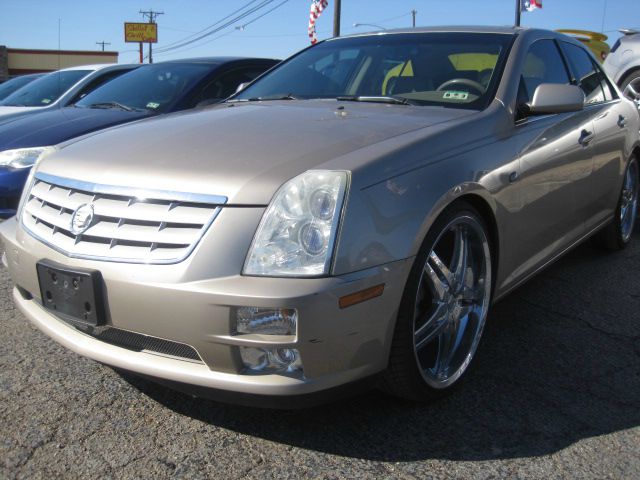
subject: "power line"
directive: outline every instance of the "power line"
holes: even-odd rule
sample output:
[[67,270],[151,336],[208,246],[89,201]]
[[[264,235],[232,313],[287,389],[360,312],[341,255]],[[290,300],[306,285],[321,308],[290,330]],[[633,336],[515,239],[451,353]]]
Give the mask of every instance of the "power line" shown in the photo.
[[283,0],[283,1],[271,9],[270,9],[257,17],[256,17],[245,24],[242,25],[242,29],[243,28],[247,26],[250,25],[260,19],[277,9],[289,1],[290,0]]
[[207,35],[207,31],[215,27],[221,23],[248,8],[253,4],[257,2],[263,0],[251,0],[238,9],[232,12],[226,16],[201,30],[169,44],[156,51],[163,51],[172,48],[179,48],[181,44],[192,40],[196,41],[200,38],[192,38],[201,35]]
[[[162,55],[168,53],[180,53],[191,50],[195,48],[204,46],[226,36],[230,35],[235,32],[233,30],[231,31],[215,37],[203,43],[186,48],[183,47],[177,50],[163,51],[158,54]],[[282,0],[279,4],[247,22],[247,23],[242,25],[243,28],[255,22],[269,14],[291,0]]]
[[214,29],[191,40],[183,42],[172,47],[167,47],[157,50],[163,52],[165,52],[184,47],[221,31],[256,12],[274,2],[276,0],[263,0],[261,3],[245,12],[240,14]]

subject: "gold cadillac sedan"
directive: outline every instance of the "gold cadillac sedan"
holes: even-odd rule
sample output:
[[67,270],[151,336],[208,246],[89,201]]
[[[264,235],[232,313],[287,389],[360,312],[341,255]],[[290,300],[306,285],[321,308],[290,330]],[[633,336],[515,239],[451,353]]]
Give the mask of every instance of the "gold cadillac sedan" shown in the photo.
[[446,393],[463,378],[476,353],[491,305],[580,242],[592,236],[608,249],[623,249],[631,240],[638,202],[639,115],[632,102],[624,99],[582,43],[555,32],[524,28],[450,27],[391,31],[331,39],[304,50],[271,70],[222,104],[105,130],[43,151],[25,189],[17,216],[0,226],[17,307],[46,335],[83,356],[192,392],[239,403],[291,407],[337,395],[347,387],[373,382],[394,394],[421,402]]

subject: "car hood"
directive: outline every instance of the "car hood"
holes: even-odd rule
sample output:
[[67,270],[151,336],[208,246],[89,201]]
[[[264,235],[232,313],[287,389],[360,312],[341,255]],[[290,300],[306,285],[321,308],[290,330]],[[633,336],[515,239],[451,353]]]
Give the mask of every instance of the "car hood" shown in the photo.
[[100,129],[145,117],[150,115],[146,112],[130,112],[112,109],[96,109],[67,107],[15,118],[0,118],[0,150],[41,146],[55,145],[62,142]]
[[309,169],[321,168],[325,162],[334,161],[344,155],[406,133],[473,114],[467,110],[349,102],[339,103],[334,100],[314,100],[310,101],[278,101],[225,104],[200,110],[170,115],[104,131],[64,146],[63,151],[56,153],[41,164],[40,170],[53,175],[70,176],[77,180],[112,185],[185,192],[226,196],[232,204],[265,205],[285,181]]
[[11,115],[19,113],[31,112],[43,107],[29,107],[23,106],[25,107],[17,106],[0,106],[0,118],[5,117],[3,116]]

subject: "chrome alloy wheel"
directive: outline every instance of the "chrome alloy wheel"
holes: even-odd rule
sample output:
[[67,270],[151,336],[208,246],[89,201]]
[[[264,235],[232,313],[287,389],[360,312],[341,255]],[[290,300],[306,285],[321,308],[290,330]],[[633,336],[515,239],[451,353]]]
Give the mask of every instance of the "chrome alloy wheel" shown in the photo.
[[629,163],[625,176],[623,188],[621,196],[620,215],[620,220],[622,240],[626,243],[632,235],[637,213],[638,201],[639,177],[638,161],[634,158]]
[[491,257],[488,241],[483,227],[474,217],[462,215],[453,219],[439,234],[423,268],[418,286],[413,323],[414,353],[424,380],[431,388],[442,389],[454,383],[464,372],[473,358],[480,340],[489,306],[491,290]]
[[633,101],[640,110],[640,76],[630,81],[628,85],[624,88],[623,95],[627,98]]

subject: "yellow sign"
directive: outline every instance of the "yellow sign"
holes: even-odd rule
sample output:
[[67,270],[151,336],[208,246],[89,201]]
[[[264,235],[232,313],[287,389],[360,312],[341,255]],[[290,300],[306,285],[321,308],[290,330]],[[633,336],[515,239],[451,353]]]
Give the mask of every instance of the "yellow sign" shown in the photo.
[[125,42],[134,43],[157,43],[157,24],[153,23],[131,23],[125,22],[124,26],[125,36]]

